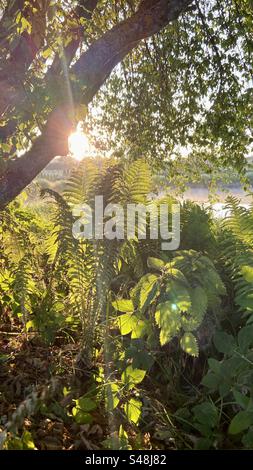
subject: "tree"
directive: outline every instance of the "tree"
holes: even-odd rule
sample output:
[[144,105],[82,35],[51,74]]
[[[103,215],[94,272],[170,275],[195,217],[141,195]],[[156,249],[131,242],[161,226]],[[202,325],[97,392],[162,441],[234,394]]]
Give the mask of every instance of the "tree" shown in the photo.
[[[202,87],[205,80],[205,73],[210,67],[208,61],[211,55],[215,62],[215,73],[219,70],[221,88],[219,107],[226,97],[225,109],[231,109],[227,91],[229,73],[223,81],[224,65],[221,57],[230,47],[226,41],[235,35],[245,58],[253,50],[249,31],[252,25],[251,0],[210,0],[210,2],[193,0],[132,0],[107,2],[103,0],[78,0],[73,8],[73,2],[67,1],[32,0],[2,2],[2,17],[0,23],[1,58],[0,79],[1,150],[0,169],[0,208],[4,206],[19,194],[56,155],[65,155],[68,151],[68,136],[85,109],[104,84],[117,64],[123,61],[131,51],[136,50],[144,60],[151,51],[147,41],[141,42],[163,31],[166,39],[159,55],[159,65],[165,65],[162,56],[169,44],[171,27],[178,33],[178,53],[170,48],[172,61],[176,70],[180,69],[183,50],[183,64],[192,60],[192,73],[202,74]],[[176,95],[179,102],[181,96],[195,97],[195,108],[187,127],[190,129],[201,106],[201,100],[211,95],[218,82],[209,80],[201,95],[201,87],[185,89],[181,83]],[[218,15],[230,16],[230,11],[237,23],[226,22],[226,32],[223,44],[216,44],[215,27]],[[250,93],[244,66],[239,63],[238,67],[245,94]],[[239,137],[243,153],[249,142],[249,136],[244,127]],[[208,127],[197,126],[202,138],[201,146],[213,136],[207,133]],[[159,78],[161,84],[167,71],[158,67],[158,74],[152,70],[153,83]],[[132,80],[140,89],[143,76],[138,69]],[[249,110],[250,102],[241,100],[241,108]],[[199,64],[201,50],[204,54],[202,72]],[[20,150],[29,148],[21,157]],[[204,51],[202,47],[204,35],[206,47]],[[147,103],[148,92],[144,97],[143,103]],[[185,52],[192,46],[191,55]],[[137,58],[135,65],[143,62]],[[233,96],[239,88],[234,87]],[[125,63],[127,69],[129,64],[128,58]],[[194,62],[195,53],[199,60]]]
[[[73,78],[66,77],[67,70],[70,60],[74,57],[78,46],[77,41],[73,46],[70,56],[60,67],[61,96],[56,106],[52,109],[48,106],[49,114],[45,124],[43,123],[41,135],[32,144],[32,148],[21,157],[6,162],[0,176],[1,189],[0,206],[3,206],[11,200],[46,166],[49,161],[57,155],[67,154],[67,138],[73,126],[73,107],[81,103],[87,105],[104,82],[112,70],[140,40],[153,34],[165,27],[168,22],[176,19],[191,2],[187,0],[174,1],[158,0],[153,2],[143,0],[136,12],[103,34],[83,52],[68,72]],[[51,1],[35,1],[10,3],[3,15],[1,27],[1,34],[5,53],[0,78],[1,99],[0,104],[0,110],[2,119],[9,110],[26,101],[25,84],[29,74],[29,68],[43,48],[44,59],[48,53],[43,47],[48,38],[46,24],[50,8],[53,16],[59,14],[65,17],[67,33],[73,28],[73,39],[67,43],[66,48],[81,34],[82,30],[77,31],[68,19],[73,17],[68,4],[60,3],[61,11],[57,12],[56,6],[52,6]],[[97,5],[98,1],[82,1],[77,5],[78,11],[73,12],[81,21],[90,17]],[[52,66],[42,79],[52,82],[59,69],[54,62]],[[8,34],[12,28],[19,35],[17,46],[13,37]],[[7,127],[11,127],[11,133],[15,125],[7,123]],[[12,24],[13,16],[18,27]],[[71,86],[73,94],[67,92]],[[64,56],[64,50],[60,53]]]
[[241,180],[245,180],[245,160],[252,150],[252,40],[253,14],[252,3],[237,1],[195,1],[196,10],[186,12],[175,22],[171,23],[161,32],[140,44],[122,63],[119,70],[112,73],[110,79],[93,101],[94,113],[91,113],[90,127],[100,131],[102,145],[121,158],[135,159],[142,155],[146,156],[153,165],[163,170],[167,183],[169,177],[176,187],[183,186],[190,181],[200,180],[205,173],[211,176],[207,180],[213,183],[222,176],[227,177],[239,173]]

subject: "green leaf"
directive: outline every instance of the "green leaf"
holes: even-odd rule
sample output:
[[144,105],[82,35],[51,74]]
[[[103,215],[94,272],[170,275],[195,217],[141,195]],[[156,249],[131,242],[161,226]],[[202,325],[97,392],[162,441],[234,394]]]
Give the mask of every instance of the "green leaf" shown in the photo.
[[150,257],[149,257],[147,261],[147,264],[150,269],[154,269],[160,271],[164,268],[165,264],[162,260],[156,258]]
[[126,353],[125,358],[126,360],[131,359],[132,359],[132,363],[133,369],[139,369],[148,371],[152,366],[154,362],[154,360],[151,353],[148,352],[144,349],[142,344],[135,345],[131,344],[130,347],[126,349]]
[[217,359],[209,358],[208,360],[208,364],[210,368],[210,370],[214,372],[219,375],[221,372],[221,370],[222,362],[215,360]]
[[248,406],[250,402],[250,398],[236,390],[233,390],[233,395],[237,403],[240,407],[241,406],[245,411]]
[[132,300],[124,299],[119,299],[113,302],[112,301],[112,306],[117,310],[121,312],[132,312],[134,311],[134,307],[133,302]]
[[181,337],[180,344],[181,348],[188,354],[194,357],[198,357],[199,353],[198,345],[197,340],[193,334],[189,332],[186,332],[182,338]]
[[28,332],[30,329],[35,328],[35,322],[33,320],[29,320],[26,324],[26,331]]
[[95,401],[89,398],[85,397],[82,397],[76,400],[75,399],[76,407],[81,409],[83,411],[87,411],[85,412],[92,411],[97,408],[97,405]]
[[251,424],[253,424],[253,412],[241,411],[235,415],[230,424],[228,430],[229,434],[231,434],[236,435],[249,428]]
[[137,317],[137,316],[130,313],[127,313],[117,318],[117,323],[119,327],[121,334],[122,335],[126,335],[130,333],[131,333],[131,338],[133,339],[137,339],[141,337],[142,337],[145,332],[146,327],[146,323],[142,320]]
[[32,30],[32,26],[27,19],[23,16],[21,19],[20,24],[21,22],[19,29],[19,33],[21,34],[25,31],[27,31],[29,35],[30,33],[31,35]]
[[109,411],[111,411],[117,407],[120,401],[119,396],[120,387],[119,387],[117,383],[106,384],[106,404]]
[[117,323],[119,327],[121,335],[126,335],[132,332],[134,324],[133,320],[133,316],[131,313],[127,313],[123,315],[122,315],[117,318]]
[[189,291],[182,283],[171,279],[167,282],[165,290],[161,293],[160,299],[162,302],[166,301],[170,301],[171,303],[176,305],[180,311],[185,312],[187,312],[191,306],[191,298],[189,292]]
[[206,438],[199,438],[196,443],[194,447],[195,450],[209,450],[211,447],[213,443],[214,442],[210,439]]
[[238,296],[235,297],[236,303],[236,304],[245,309],[249,310],[253,310],[253,293],[251,292],[247,294],[243,293],[242,295]]
[[146,275],[148,276],[143,276],[146,278],[145,279],[142,284],[140,292],[140,298],[139,305],[141,310],[145,311],[145,310],[156,297],[158,293],[158,283],[157,285],[158,276],[150,274]]
[[93,418],[91,414],[85,412],[78,408],[74,407],[72,410],[72,414],[77,424],[90,424],[93,422]]
[[168,301],[158,305],[157,311],[155,313],[155,318],[158,325],[161,329],[160,334],[160,342],[162,346],[169,342],[173,337],[177,335],[180,330],[181,326],[181,319],[180,312],[178,306]]
[[139,351],[138,355],[136,355],[133,359],[133,367],[141,368],[142,369],[148,371],[152,367],[154,363],[154,359],[151,354],[146,351]]
[[241,273],[243,277],[247,282],[252,283],[253,283],[253,267],[245,265],[246,266],[242,266],[241,271]]
[[145,370],[137,369],[133,369],[132,365],[128,366],[122,374],[121,377],[122,382],[123,382],[132,388],[133,386],[142,382],[146,374],[146,372]]
[[155,299],[159,293],[159,285],[158,281],[160,277],[154,274],[147,274],[141,278],[139,282],[136,287],[132,291],[132,296],[134,303],[138,306],[140,310],[145,311]]
[[145,334],[146,330],[146,323],[142,320],[138,319],[135,315],[134,319],[134,323],[131,336],[131,339],[138,339],[142,337]]
[[227,334],[226,332],[220,331],[216,333],[214,337],[214,344],[217,350],[222,353],[227,354],[233,354],[237,346],[236,343],[235,338],[231,335]]
[[243,444],[247,449],[252,450],[253,436],[253,429],[251,428],[250,428],[247,433],[243,436],[242,441]]
[[219,388],[218,387],[219,394],[221,398],[225,398],[231,392],[232,384],[231,382],[223,382],[225,383],[220,383]]
[[207,309],[208,302],[207,295],[205,291],[200,285],[195,288],[190,290],[191,306],[188,311],[186,316],[182,315],[182,326],[185,331],[188,332],[196,330],[201,324]]
[[203,378],[201,382],[204,386],[208,388],[212,391],[214,391],[218,389],[220,382],[220,378],[218,375],[211,371],[209,371]]
[[253,345],[253,325],[248,325],[250,326],[246,326],[241,329],[238,334],[238,341],[239,347],[242,353],[246,353],[249,347]]
[[36,449],[31,433],[27,431],[24,431],[21,438],[22,439],[23,447],[24,450],[34,450]]
[[133,398],[131,398],[124,406],[124,410],[129,421],[134,422],[132,423],[137,424],[141,415],[142,402]]
[[193,409],[195,419],[200,423],[204,425],[208,425],[209,427],[213,428],[217,425],[219,417],[218,411],[216,407],[213,403],[209,402],[205,402],[198,405],[196,405]]
[[[126,431],[124,429],[122,425],[121,425],[119,429],[119,450],[129,450],[131,449],[130,445],[129,447],[128,441],[128,435]],[[117,446],[117,443],[116,446],[114,444],[114,450]]]

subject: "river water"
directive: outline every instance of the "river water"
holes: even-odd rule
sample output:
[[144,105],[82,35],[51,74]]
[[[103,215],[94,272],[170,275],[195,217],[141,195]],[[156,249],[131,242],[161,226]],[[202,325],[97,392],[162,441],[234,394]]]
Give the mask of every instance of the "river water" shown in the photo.
[[225,201],[228,196],[234,196],[240,200],[240,205],[246,208],[248,208],[253,201],[253,196],[242,189],[238,187],[232,187],[224,191],[222,190],[217,190],[215,199],[215,203],[211,201],[211,195],[207,187],[190,187],[180,198],[179,196],[180,201],[184,201],[189,200],[196,202],[205,207],[211,207],[213,213],[215,217],[224,217],[228,215],[228,211],[225,207]]

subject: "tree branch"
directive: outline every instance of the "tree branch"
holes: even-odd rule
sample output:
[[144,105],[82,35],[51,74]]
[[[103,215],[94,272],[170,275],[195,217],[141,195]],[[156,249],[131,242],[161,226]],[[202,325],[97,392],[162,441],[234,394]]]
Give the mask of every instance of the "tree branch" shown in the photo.
[[[91,19],[92,15],[96,8],[99,0],[80,0],[76,8],[75,12],[78,18],[83,18],[87,20]],[[84,35],[84,31],[80,31],[79,37],[72,40],[68,46],[63,50],[63,55],[67,66],[69,66],[74,58],[77,50]],[[62,66],[62,58],[57,54],[47,74],[46,79],[51,76],[60,73]]]
[[[193,0],[159,0],[152,2],[148,0],[143,0],[137,13],[114,27],[94,43],[80,58],[71,70],[82,82],[85,89],[83,101],[88,104],[116,65],[143,39],[147,38],[161,30],[171,21],[175,20],[190,4]],[[70,104],[66,102],[51,114],[41,136],[35,142],[32,148],[24,155],[9,163],[5,172],[0,177],[0,208],[2,208],[20,193],[56,155],[66,155],[68,151],[68,137],[74,124],[71,118],[72,110]]]
[[[78,36],[71,41],[63,50],[61,56],[57,54],[51,66],[47,72],[45,77],[45,81],[51,80],[60,74],[61,70],[70,65],[84,36],[84,27]],[[13,102],[16,106],[21,103],[26,102],[27,98],[20,86],[13,86],[8,82],[0,80],[0,111],[2,108],[4,114],[8,107],[9,100],[6,102],[6,98],[8,99],[9,95],[12,95]],[[78,17],[86,19],[87,21],[91,19],[92,15],[96,8],[99,0],[79,0],[77,7],[76,5],[75,13]],[[12,119],[4,126],[0,128],[0,140],[4,142],[15,132],[18,124],[17,120]],[[3,101],[1,103],[1,95]],[[5,92],[9,89],[9,92]],[[63,57],[64,59],[64,65],[63,62]]]
[[[17,46],[11,51],[9,58],[0,71],[0,116],[2,116],[18,102],[22,101],[24,94],[22,83],[24,80],[26,72],[32,63],[43,44],[46,32],[46,17],[49,4],[49,0],[43,0],[37,5],[35,4],[22,7],[22,15],[30,22],[32,30],[29,34],[26,30],[21,33]],[[37,7],[35,13],[33,9],[35,6]]]

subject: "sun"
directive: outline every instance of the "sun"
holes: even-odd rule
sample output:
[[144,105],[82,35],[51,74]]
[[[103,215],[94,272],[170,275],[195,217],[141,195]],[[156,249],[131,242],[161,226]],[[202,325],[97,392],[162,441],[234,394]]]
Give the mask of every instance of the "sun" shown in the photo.
[[88,138],[83,132],[80,126],[78,126],[76,131],[70,135],[68,141],[70,154],[75,160],[79,161],[83,160],[86,157],[90,156],[91,150],[91,146]]

